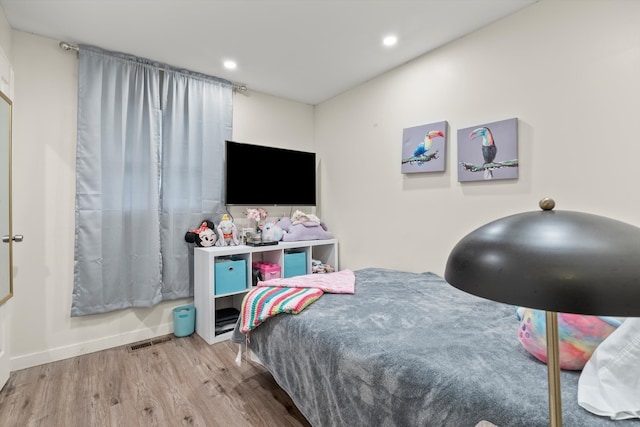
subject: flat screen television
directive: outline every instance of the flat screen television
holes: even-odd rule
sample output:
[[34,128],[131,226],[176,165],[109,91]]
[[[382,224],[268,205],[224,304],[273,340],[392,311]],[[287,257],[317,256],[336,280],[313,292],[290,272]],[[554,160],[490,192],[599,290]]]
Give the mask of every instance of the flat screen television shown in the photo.
[[316,153],[310,152],[264,146],[231,141],[226,141],[225,152],[225,204],[230,205],[261,206],[274,206],[278,205],[293,206],[316,206]]

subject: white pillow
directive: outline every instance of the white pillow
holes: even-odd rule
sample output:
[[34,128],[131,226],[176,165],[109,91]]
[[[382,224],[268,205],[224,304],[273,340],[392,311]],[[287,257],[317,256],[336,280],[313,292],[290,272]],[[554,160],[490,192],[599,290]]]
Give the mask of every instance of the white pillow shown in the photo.
[[579,379],[578,388],[578,402],[580,406],[595,414],[609,417],[614,420],[640,418],[640,318],[628,318],[598,346],[589,360],[585,365]]

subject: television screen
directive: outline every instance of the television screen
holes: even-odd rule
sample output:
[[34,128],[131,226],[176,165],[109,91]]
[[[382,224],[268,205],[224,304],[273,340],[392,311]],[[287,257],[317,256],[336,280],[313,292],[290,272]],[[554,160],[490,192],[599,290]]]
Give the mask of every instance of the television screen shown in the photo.
[[316,206],[316,153],[249,144],[231,141],[226,141],[225,162],[225,201],[227,205],[266,206],[282,205],[303,206]]

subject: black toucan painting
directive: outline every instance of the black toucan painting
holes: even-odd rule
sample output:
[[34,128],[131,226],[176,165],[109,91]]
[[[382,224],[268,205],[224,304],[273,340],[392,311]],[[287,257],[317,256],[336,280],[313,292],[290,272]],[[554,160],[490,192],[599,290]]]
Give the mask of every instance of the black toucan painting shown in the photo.
[[517,118],[480,125],[458,130],[459,182],[471,181],[518,178],[519,169],[517,131]]

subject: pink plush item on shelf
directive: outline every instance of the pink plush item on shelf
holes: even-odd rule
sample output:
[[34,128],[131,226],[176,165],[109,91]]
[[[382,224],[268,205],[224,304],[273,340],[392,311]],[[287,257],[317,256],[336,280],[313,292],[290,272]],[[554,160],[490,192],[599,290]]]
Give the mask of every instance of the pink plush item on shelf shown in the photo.
[[[566,370],[582,370],[586,363],[600,343],[604,341],[621,323],[619,319],[607,317],[562,313],[558,313],[558,328],[560,368]],[[520,323],[518,339],[525,349],[536,358],[546,364],[547,359],[546,338],[546,314],[544,310],[540,310],[518,307],[516,315]]]

